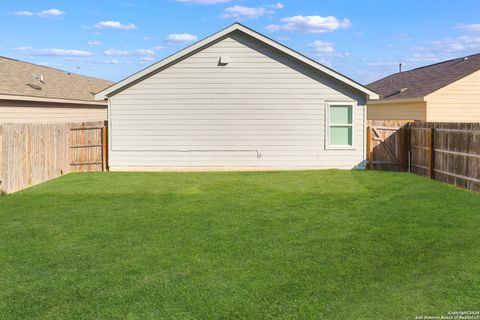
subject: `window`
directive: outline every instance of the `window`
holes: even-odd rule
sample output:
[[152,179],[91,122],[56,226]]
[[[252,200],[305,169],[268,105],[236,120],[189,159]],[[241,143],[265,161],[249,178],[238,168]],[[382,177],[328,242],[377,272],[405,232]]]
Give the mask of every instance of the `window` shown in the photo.
[[329,104],[327,108],[327,119],[328,123],[327,134],[327,147],[332,148],[353,148],[353,134],[354,130],[353,125],[353,105],[345,104]]

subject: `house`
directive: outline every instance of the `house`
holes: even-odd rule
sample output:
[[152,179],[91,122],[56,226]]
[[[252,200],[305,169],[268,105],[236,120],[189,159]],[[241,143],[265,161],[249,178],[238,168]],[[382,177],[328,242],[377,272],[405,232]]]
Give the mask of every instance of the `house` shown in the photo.
[[107,81],[70,73],[47,67],[4,57],[0,57],[0,122],[66,122],[107,120],[106,102],[94,100],[94,94],[112,85]]
[[469,56],[451,60],[407,71],[394,74],[372,83],[366,87],[380,94],[380,99],[368,102],[368,120],[417,120],[433,122],[480,122],[480,53]]
[[362,165],[365,155],[366,100],[379,97],[373,91],[342,75],[240,24],[236,23],[227,28],[131,76],[96,95],[99,100],[107,99],[109,104],[109,165],[111,170],[226,170],[320,168],[353,168]]

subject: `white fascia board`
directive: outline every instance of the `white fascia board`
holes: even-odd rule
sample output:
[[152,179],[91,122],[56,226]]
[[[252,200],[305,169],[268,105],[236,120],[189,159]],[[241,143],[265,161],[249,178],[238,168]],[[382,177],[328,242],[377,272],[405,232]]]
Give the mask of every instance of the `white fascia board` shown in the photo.
[[80,100],[76,100],[57,98],[50,98],[31,96],[12,95],[4,94],[0,94],[0,100],[19,101],[24,101],[43,102],[50,103],[73,104],[90,105],[103,106],[107,106],[106,101],[92,101]]

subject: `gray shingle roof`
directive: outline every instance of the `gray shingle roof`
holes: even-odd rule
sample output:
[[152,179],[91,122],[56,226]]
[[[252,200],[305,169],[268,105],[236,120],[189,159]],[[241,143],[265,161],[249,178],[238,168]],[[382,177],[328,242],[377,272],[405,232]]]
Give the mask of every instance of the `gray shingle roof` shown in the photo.
[[396,73],[367,85],[368,88],[380,94],[380,100],[386,100],[420,98],[438,90],[445,86],[463,78],[476,71],[480,70],[480,54],[477,54],[469,56],[450,60],[403,72]]
[[[108,81],[66,72],[60,70],[47,67],[4,57],[0,57],[0,94],[7,95],[27,96],[36,97],[88,101],[94,101],[94,94],[104,89],[114,83]],[[34,76],[38,77],[43,76],[44,82]]]

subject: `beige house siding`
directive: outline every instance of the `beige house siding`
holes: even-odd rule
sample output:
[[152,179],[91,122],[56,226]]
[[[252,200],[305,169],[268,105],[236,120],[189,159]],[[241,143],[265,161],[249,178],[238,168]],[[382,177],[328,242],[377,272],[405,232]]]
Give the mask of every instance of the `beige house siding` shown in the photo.
[[369,120],[413,120],[426,121],[426,102],[411,102],[407,103],[405,102],[403,103],[383,103],[369,104],[368,107],[368,116],[367,116]]
[[[245,168],[342,168],[349,169],[361,164],[364,158],[364,137],[365,95],[327,76],[320,76],[318,72],[243,34],[231,34],[230,36],[139,82],[110,98],[110,143],[109,164],[112,170],[134,170],[138,168],[218,167]],[[325,122],[326,102],[354,102],[354,148],[347,150],[326,150],[325,145]],[[225,66],[219,65],[219,56],[228,56],[231,62]]]
[[480,71],[478,71],[429,95],[425,98],[427,101],[427,121],[439,121],[446,122],[450,121],[461,122],[480,122]]
[[417,120],[435,122],[480,122],[480,70],[474,73],[439,90],[424,97],[425,102],[394,103],[392,102],[374,102],[369,104],[368,109],[368,120]]
[[65,122],[88,121],[102,121],[107,119],[107,105],[101,105],[99,106],[93,105],[49,103],[40,102],[18,101],[0,100],[0,122],[18,123],[19,122]]

